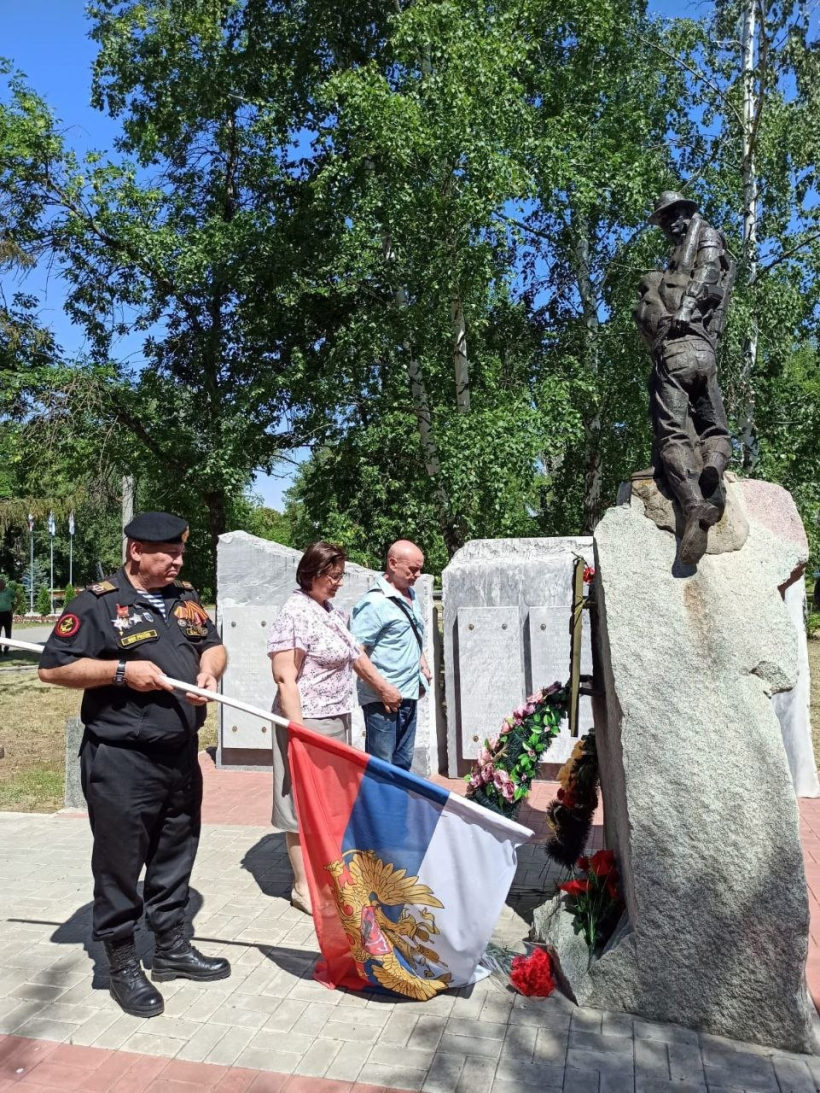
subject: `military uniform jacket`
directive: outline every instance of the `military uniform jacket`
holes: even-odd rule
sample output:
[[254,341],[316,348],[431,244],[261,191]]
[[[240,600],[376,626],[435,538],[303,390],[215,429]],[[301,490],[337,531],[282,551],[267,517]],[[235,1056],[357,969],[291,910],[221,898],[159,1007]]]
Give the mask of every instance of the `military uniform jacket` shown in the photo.
[[[40,660],[40,668],[59,668],[82,658],[153,662],[169,677],[195,684],[201,655],[204,650],[222,644],[218,633],[190,583],[180,580],[152,593],[165,599],[167,620],[160,614],[130,582],[122,568],[113,577],[89,587],[73,599],[53,628]],[[102,740],[125,743],[180,745],[197,732],[206,718],[206,707],[189,704],[181,692],[152,691],[144,692],[112,685],[85,690],[80,714],[84,725]]]

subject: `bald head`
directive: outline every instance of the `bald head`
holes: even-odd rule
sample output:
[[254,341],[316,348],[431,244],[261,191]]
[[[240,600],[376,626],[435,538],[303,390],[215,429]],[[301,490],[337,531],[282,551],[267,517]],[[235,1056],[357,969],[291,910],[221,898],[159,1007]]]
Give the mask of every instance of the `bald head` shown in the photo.
[[424,556],[421,550],[412,542],[408,540],[398,540],[391,545],[388,551],[385,575],[386,579],[400,591],[404,593],[413,586],[421,573],[424,562]]

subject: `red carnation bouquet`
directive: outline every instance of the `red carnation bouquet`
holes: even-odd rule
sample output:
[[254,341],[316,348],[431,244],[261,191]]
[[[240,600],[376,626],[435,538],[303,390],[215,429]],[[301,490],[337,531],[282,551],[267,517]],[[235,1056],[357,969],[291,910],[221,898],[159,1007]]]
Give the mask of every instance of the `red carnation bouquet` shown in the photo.
[[522,995],[544,997],[550,995],[555,988],[555,981],[553,976],[551,960],[548,954],[543,948],[535,947],[528,955],[518,955],[513,959],[510,972],[510,980],[514,988]]
[[591,952],[602,949],[614,929],[623,910],[623,905],[619,885],[619,875],[613,850],[600,850],[590,857],[582,856],[577,859],[576,869],[585,875],[557,885],[565,894],[567,908],[574,916],[576,931],[583,933]]

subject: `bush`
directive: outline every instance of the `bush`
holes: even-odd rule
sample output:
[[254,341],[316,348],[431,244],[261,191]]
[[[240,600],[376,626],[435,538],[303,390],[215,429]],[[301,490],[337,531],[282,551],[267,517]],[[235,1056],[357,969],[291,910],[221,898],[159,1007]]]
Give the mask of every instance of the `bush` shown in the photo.
[[42,585],[37,592],[35,600],[35,609],[38,614],[44,616],[49,615],[51,610],[51,599],[49,589]]
[[808,636],[812,638],[816,637],[820,637],[820,612],[815,611],[811,611],[808,616],[807,623],[807,630]]
[[76,593],[73,584],[69,583],[65,584],[63,603],[64,609],[75,597]]

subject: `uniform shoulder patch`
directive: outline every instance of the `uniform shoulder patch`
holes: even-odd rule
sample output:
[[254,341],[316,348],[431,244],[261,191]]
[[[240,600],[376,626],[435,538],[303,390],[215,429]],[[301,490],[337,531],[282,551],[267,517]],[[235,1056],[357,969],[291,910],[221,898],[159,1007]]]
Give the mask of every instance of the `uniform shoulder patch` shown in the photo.
[[186,590],[193,590],[193,586],[189,581],[179,580],[175,580],[174,585],[179,588]]
[[88,586],[88,590],[97,596],[100,596],[112,591],[116,591],[118,587],[116,584],[109,580],[105,580]]
[[53,633],[57,637],[64,640],[72,638],[77,634],[81,626],[81,620],[76,614],[68,613],[62,616],[55,625]]

